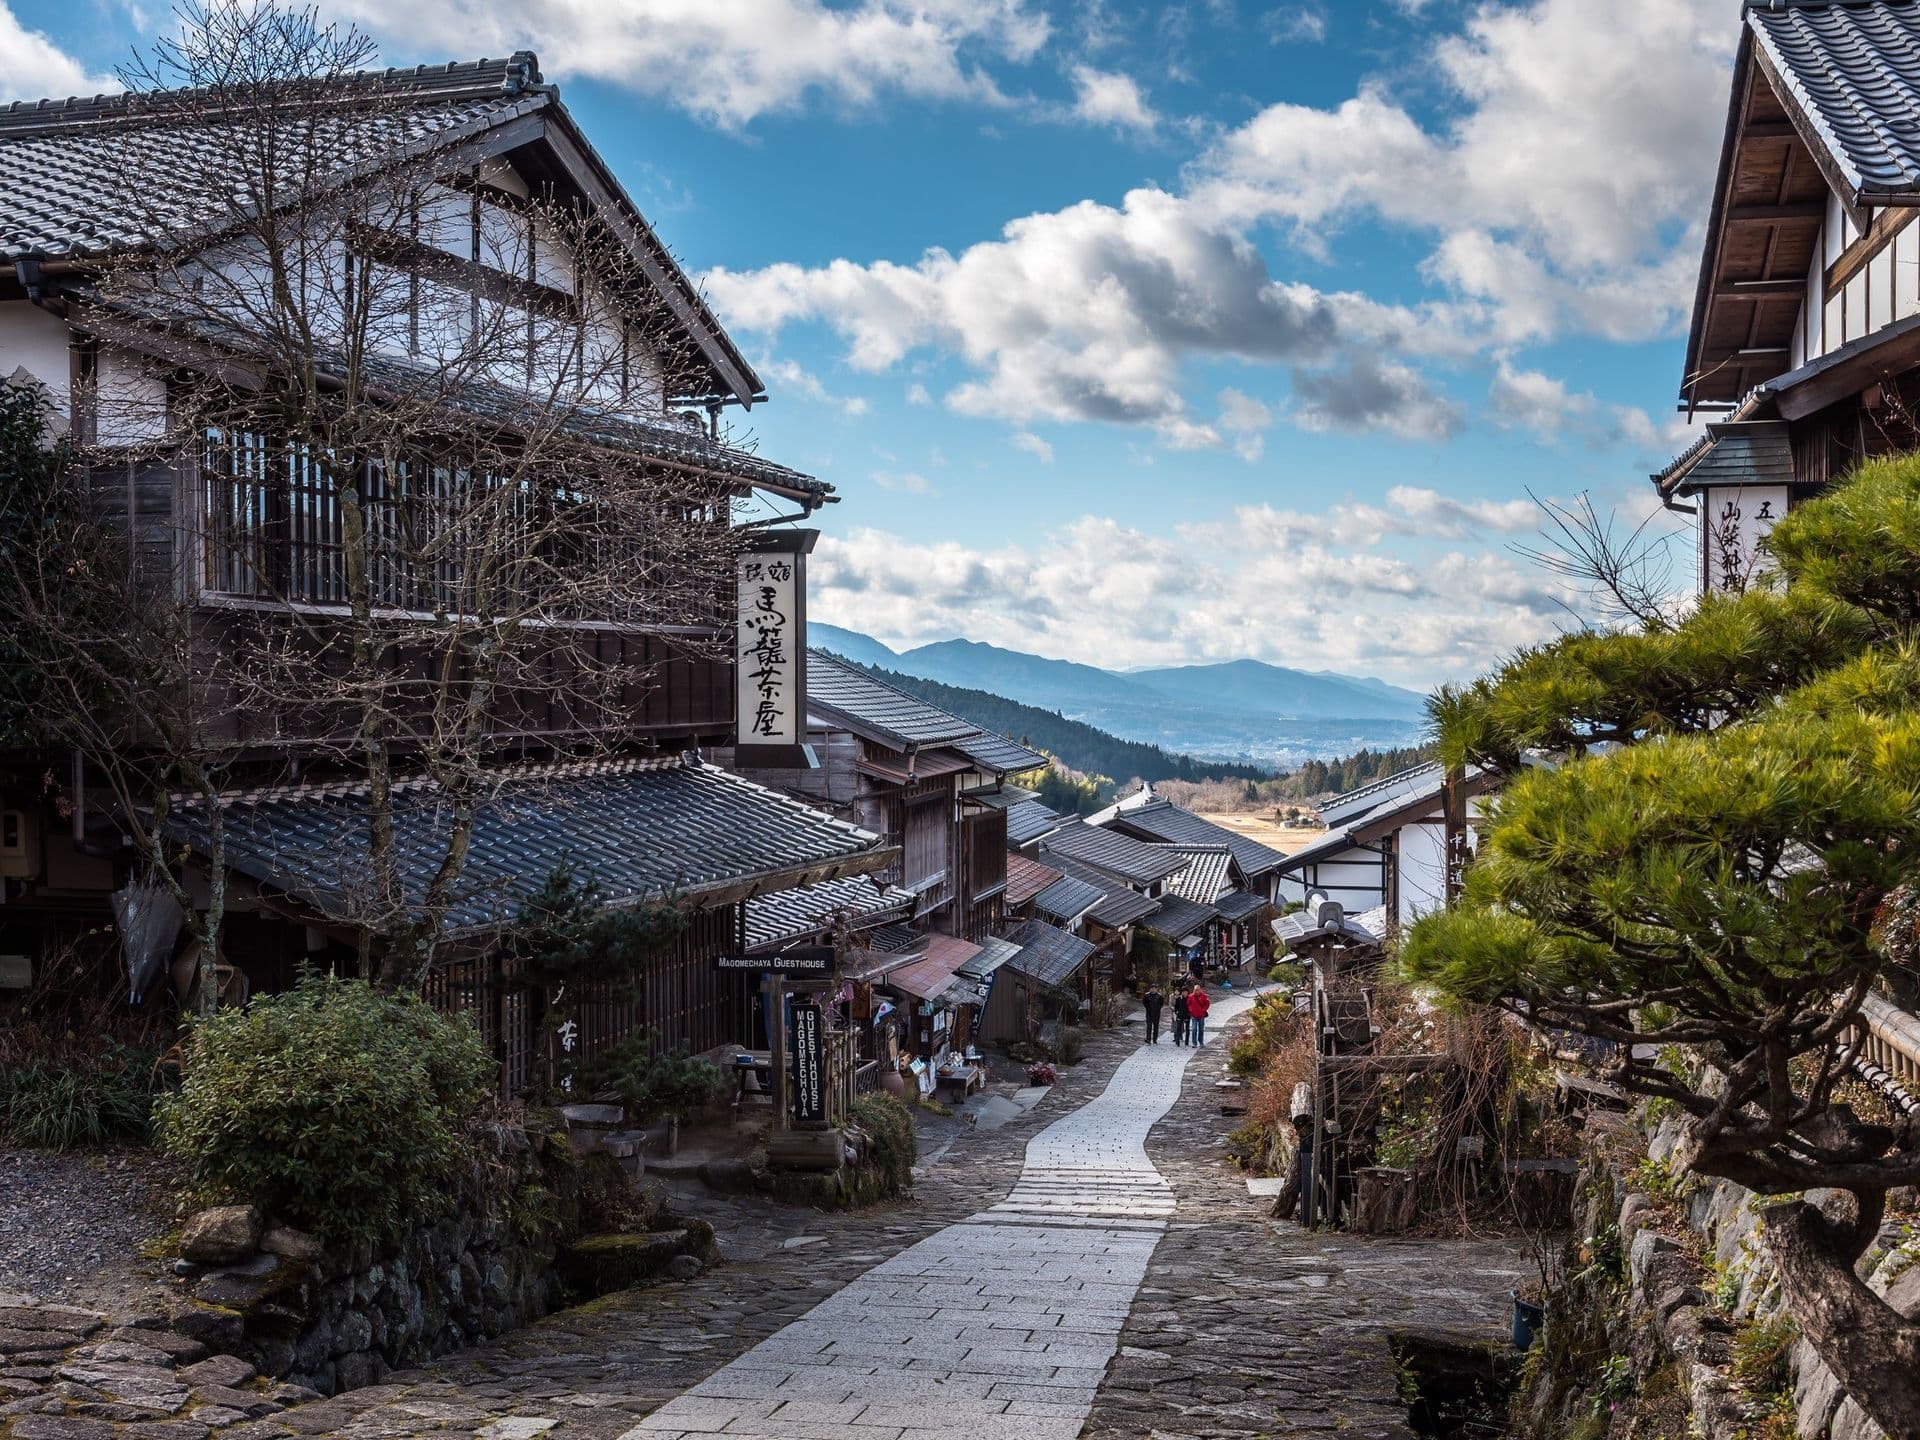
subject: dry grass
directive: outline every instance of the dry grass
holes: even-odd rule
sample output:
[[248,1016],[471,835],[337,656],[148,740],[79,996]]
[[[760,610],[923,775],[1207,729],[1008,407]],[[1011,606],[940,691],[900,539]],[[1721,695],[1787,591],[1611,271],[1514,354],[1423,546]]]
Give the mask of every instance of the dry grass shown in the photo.
[[1269,815],[1255,813],[1204,812],[1201,818],[1289,855],[1323,838],[1327,832],[1323,826],[1303,827],[1286,827],[1275,823]]

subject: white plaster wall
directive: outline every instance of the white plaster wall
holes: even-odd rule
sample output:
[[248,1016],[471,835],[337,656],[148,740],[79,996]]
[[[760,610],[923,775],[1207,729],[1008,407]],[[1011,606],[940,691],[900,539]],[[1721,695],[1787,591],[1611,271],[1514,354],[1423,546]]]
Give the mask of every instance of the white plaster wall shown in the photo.
[[167,394],[164,380],[142,356],[111,347],[103,347],[99,355],[96,388],[95,439],[104,446],[130,445],[162,439],[167,431]]
[[1410,924],[1421,915],[1445,907],[1445,829],[1441,823],[1419,823],[1402,827],[1395,836],[1398,871],[1398,921],[1403,926]]
[[0,303],[0,377],[9,377],[22,368],[47,387],[61,416],[71,422],[69,329],[64,321],[24,299]]

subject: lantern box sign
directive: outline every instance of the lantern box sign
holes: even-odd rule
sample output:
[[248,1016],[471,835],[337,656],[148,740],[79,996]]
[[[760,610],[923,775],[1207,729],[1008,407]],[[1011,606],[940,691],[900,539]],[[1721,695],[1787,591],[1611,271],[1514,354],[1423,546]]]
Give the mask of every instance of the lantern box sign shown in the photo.
[[818,530],[790,530],[752,534],[737,559],[736,723],[736,764],[743,768],[814,769],[817,763],[806,742],[806,667],[805,560],[818,540]]
[[791,1013],[794,1086],[792,1104],[792,1118],[795,1125],[803,1127],[822,1126],[827,1122],[824,1012],[820,1006],[812,1004],[794,1004]]

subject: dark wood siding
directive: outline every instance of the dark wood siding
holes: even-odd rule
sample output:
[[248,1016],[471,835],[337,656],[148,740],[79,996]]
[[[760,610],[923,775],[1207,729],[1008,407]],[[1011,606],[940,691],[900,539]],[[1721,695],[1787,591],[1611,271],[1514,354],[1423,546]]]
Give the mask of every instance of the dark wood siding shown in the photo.
[[[588,984],[572,997],[566,1009],[578,1026],[572,1058],[587,1061],[631,1035],[656,1032],[662,1044],[698,1053],[754,1040],[751,979],[715,968],[714,957],[741,948],[742,906],[695,912],[672,952],[650,963],[632,993],[617,993],[607,981]],[[425,984],[425,996],[438,1010],[470,1016],[499,1062],[502,1094],[514,1097],[553,1080],[564,1057],[552,1026],[542,1023],[556,997],[518,986],[499,954],[487,954],[457,960],[438,967]]]

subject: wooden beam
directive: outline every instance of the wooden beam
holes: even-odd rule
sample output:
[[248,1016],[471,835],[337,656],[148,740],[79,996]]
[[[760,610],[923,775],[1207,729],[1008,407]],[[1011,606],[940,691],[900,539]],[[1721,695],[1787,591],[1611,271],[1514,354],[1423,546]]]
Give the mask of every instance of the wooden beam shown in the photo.
[[1890,243],[1914,216],[1912,211],[1904,209],[1883,209],[1874,219],[1867,231],[1855,239],[1827,271],[1825,279],[1825,293],[1830,295],[1841,289]]
[[1706,352],[1701,359],[1703,367],[1710,370],[1729,365],[1742,367],[1763,365],[1790,359],[1790,349],[1786,346],[1746,348]]
[[1832,404],[1858,396],[1865,388],[1920,366],[1920,316],[1909,317],[1883,329],[1875,343],[1831,365],[1814,376],[1791,389],[1780,392],[1777,403],[1782,417],[1790,421],[1802,419]]
[[1752,204],[1729,206],[1725,219],[1728,225],[1758,224],[1771,224],[1791,220],[1822,219],[1826,212],[1826,202],[1822,199],[1771,204]]
[[1804,278],[1786,277],[1778,278],[1721,282],[1715,286],[1713,293],[1715,299],[1741,299],[1802,298],[1807,286]]

